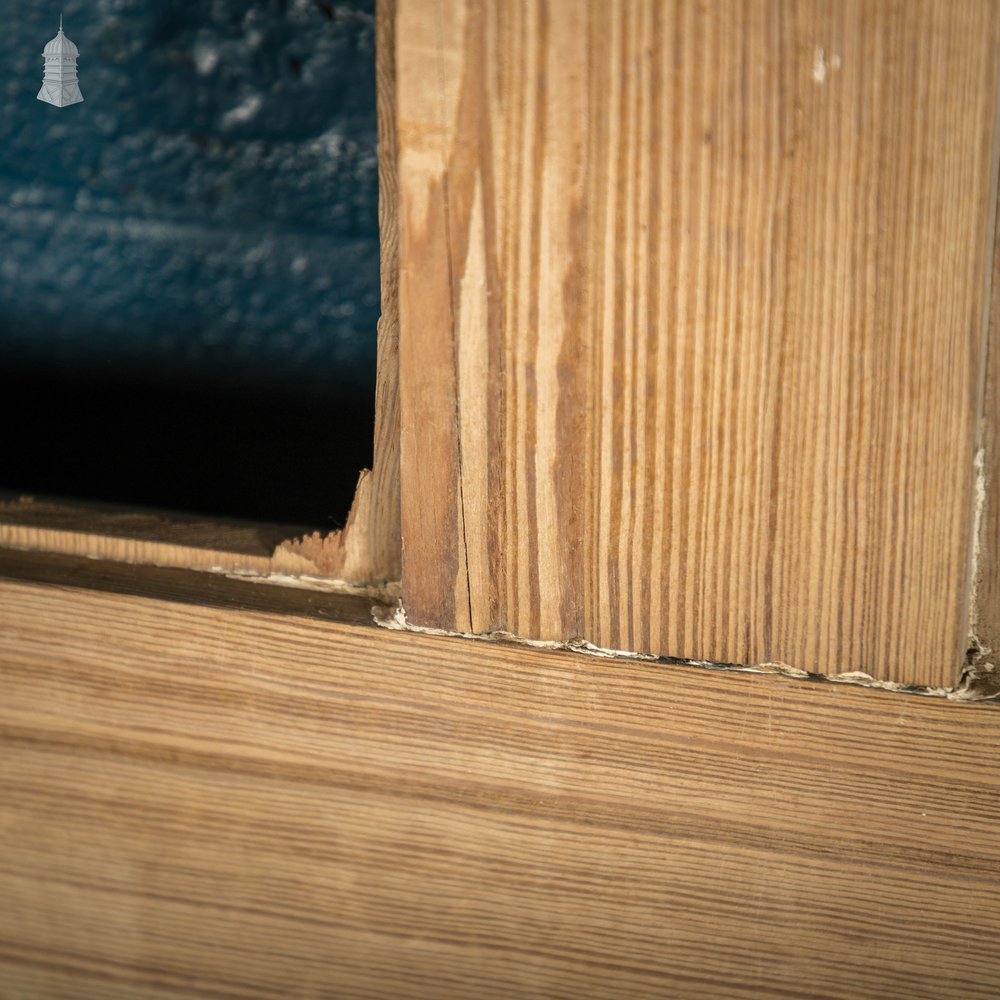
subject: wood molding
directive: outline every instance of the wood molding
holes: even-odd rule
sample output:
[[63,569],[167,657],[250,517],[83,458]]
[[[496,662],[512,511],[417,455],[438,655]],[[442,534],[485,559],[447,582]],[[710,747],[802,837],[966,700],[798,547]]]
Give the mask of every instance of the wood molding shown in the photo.
[[[281,608],[195,605],[175,593],[214,582],[207,574],[117,566],[117,572],[162,575],[153,596],[74,587],[66,573],[39,580],[37,555],[0,554],[0,993],[29,997],[116,998],[330,996],[357,998],[662,997],[993,998],[1000,978],[1000,879],[994,862],[1000,821],[1000,729],[996,707],[777,678],[591,657],[494,643],[394,632]],[[292,600],[314,596],[240,581],[214,581]],[[24,561],[35,560],[36,580],[23,581]]]

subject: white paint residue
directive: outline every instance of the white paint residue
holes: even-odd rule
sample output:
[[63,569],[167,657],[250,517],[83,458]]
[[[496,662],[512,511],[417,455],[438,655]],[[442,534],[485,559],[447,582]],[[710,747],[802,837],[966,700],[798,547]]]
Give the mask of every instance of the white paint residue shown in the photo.
[[512,643],[540,649],[568,651],[595,657],[660,662],[737,673],[769,674],[798,679],[814,678],[834,683],[853,685],[882,690],[961,700],[962,696],[956,691],[943,688],[920,687],[876,679],[862,671],[850,671],[832,675],[816,675],[784,663],[771,661],[750,665],[725,664],[701,660],[674,658],[663,658],[650,654],[631,652],[600,647],[582,638],[573,639],[563,642],[530,639],[501,631],[479,634],[457,632],[438,628],[417,626],[409,623],[401,602],[391,607],[372,606],[372,617],[377,625],[391,630],[482,641]]
[[825,79],[827,71],[827,67],[824,50],[821,46],[816,48],[815,59],[813,69],[813,77],[816,82],[823,83]]
[[356,584],[341,579],[306,575],[294,575],[283,573],[273,573],[263,574],[250,570],[234,570],[221,567],[210,567],[208,571],[220,573],[230,579],[259,584],[310,590],[342,595],[368,597],[376,601],[387,602],[399,599],[399,583],[391,582],[383,584]]
[[982,539],[981,538],[983,515],[986,505],[985,448],[979,447],[974,459],[974,515],[972,535],[972,574],[973,588],[977,587],[978,567],[981,554]]
[[971,648],[980,650],[980,654],[991,652],[982,648],[979,634],[978,607],[979,603],[978,594],[979,572],[982,544],[982,523],[987,501],[985,462],[985,448],[981,446],[977,451],[974,458],[974,504],[971,545],[969,611],[969,641]]
[[817,47],[815,51],[815,58],[812,72],[813,78],[816,82],[821,84],[825,82],[828,71],[838,71],[841,65],[841,59],[839,55],[834,54],[827,60],[825,51],[823,47]]

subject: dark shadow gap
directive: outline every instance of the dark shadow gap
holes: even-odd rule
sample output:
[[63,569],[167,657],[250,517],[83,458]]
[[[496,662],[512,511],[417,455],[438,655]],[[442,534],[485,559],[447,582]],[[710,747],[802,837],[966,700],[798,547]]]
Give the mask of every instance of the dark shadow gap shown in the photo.
[[256,381],[243,386],[193,377],[189,370],[156,377],[149,374],[77,372],[8,364],[0,365],[0,424],[4,429],[0,466],[0,489],[36,494],[300,525],[304,528],[328,530],[342,526],[351,503],[359,469],[371,466],[374,396],[353,382],[320,386]]
[[[0,127],[0,491],[278,523],[326,532],[344,524],[360,469],[372,466],[376,327],[379,309],[374,1],[250,5],[234,0],[204,5],[172,0],[135,0],[124,8],[68,2],[20,7],[0,41],[9,79]],[[60,13],[77,52],[83,102],[61,108],[36,99],[45,66],[42,50],[58,30]]]

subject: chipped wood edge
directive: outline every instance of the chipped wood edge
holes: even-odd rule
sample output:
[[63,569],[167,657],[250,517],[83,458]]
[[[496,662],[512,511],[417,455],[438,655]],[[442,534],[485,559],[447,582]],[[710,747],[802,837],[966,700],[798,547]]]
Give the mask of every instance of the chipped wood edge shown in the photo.
[[391,575],[392,567],[385,560],[385,547],[379,534],[381,520],[377,511],[376,482],[371,470],[361,470],[354,499],[344,528],[324,535],[319,532],[282,541],[275,548],[268,562],[268,573],[289,577],[309,577],[340,581],[352,586],[381,589],[396,582]]

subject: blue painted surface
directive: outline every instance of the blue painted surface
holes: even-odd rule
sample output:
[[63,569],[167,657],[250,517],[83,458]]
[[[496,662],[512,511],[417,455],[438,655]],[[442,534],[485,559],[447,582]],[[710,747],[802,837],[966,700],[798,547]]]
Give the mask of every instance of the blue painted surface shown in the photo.
[[[375,339],[379,304],[373,0],[70,0],[36,3],[0,1],[0,426],[5,429],[0,491],[83,498],[327,527],[343,523],[359,469],[371,464]],[[61,9],[67,34],[80,49],[78,72],[85,103],[59,109],[36,100],[43,73],[42,48],[56,32]]]
[[[51,3],[2,3],[0,150],[0,363],[57,363],[68,368],[164,373],[249,384],[258,382],[369,387],[373,378],[378,296],[378,260],[373,1],[292,0],[248,3],[231,0],[57,0]],[[79,74],[84,103],[59,110],[36,100],[42,74],[41,50],[57,28],[61,9],[67,34],[80,48]]]

